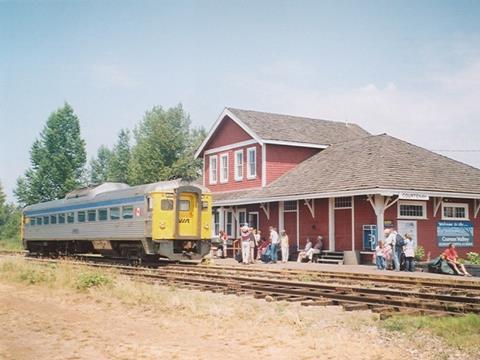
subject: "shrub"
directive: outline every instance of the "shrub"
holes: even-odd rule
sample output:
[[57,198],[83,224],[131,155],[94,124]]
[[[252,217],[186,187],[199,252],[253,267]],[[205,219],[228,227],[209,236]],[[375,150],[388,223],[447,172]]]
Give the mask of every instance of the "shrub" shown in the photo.
[[104,274],[98,273],[80,273],[76,281],[76,285],[77,289],[83,290],[94,287],[107,286],[112,284],[112,279]]
[[416,261],[420,261],[424,258],[425,254],[425,251],[423,247],[421,246],[417,246],[417,248],[415,250],[415,259]]
[[480,265],[480,254],[475,252],[468,252],[467,255],[467,262],[471,264]]

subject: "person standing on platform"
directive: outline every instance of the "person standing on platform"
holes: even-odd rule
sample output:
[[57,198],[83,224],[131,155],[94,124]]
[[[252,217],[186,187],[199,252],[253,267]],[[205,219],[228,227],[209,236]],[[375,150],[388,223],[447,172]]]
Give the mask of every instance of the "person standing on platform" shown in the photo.
[[405,250],[404,250],[406,262],[405,260],[405,271],[413,272],[414,270],[414,260],[415,252],[413,240],[409,234],[405,234],[404,238],[405,240]]
[[270,236],[271,250],[272,254],[271,255],[271,260],[272,264],[277,262],[278,254],[277,253],[280,240],[279,241],[279,236],[276,230],[273,226],[269,227],[270,232]]
[[249,227],[246,225],[242,227],[241,232],[241,241],[242,257],[242,261],[244,264],[248,264],[250,260],[250,232],[251,234]]
[[385,260],[385,251],[384,244],[383,240],[380,240],[375,250],[375,259],[376,265],[378,270],[384,270],[386,269]]
[[285,263],[288,261],[289,255],[289,238],[285,230],[281,230],[280,237],[280,242],[282,258],[282,262]]
[[222,246],[223,258],[227,258],[227,247],[228,235],[222,230],[220,230],[219,233],[220,241],[222,244]]
[[255,263],[255,249],[257,248],[258,244],[256,240],[256,234],[255,236],[256,231],[257,230],[251,227],[250,230],[250,263]]

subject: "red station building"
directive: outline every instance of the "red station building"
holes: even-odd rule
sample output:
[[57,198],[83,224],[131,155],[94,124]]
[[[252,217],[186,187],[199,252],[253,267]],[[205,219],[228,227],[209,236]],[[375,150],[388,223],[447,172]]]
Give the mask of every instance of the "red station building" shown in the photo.
[[195,155],[204,159],[203,183],[213,192],[214,219],[212,228],[215,236],[222,228],[232,239],[238,237],[241,225],[247,223],[259,229],[268,238],[268,225],[287,230],[292,252],[304,247],[308,236],[313,240],[320,234],[324,239],[324,250],[349,253],[348,259],[358,259],[361,252],[368,253],[374,245],[378,234],[383,234],[384,227],[396,227],[401,234],[410,233],[417,244],[434,258],[450,243],[455,243],[460,256],[472,251],[480,252],[480,170],[385,134],[373,135],[355,124],[236,109],[227,107],[219,117]]

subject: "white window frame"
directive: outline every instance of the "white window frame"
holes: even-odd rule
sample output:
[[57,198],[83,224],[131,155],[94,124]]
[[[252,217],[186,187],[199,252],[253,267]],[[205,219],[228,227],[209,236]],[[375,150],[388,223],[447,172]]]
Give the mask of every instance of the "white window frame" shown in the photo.
[[[237,209],[236,216],[236,222],[235,220],[236,226],[236,233],[237,237],[240,237],[241,236],[240,232],[242,227],[246,224],[248,220],[248,216],[247,209],[245,208],[240,208],[242,209]],[[240,213],[244,214],[244,220],[246,220],[242,223],[240,220]]]
[[[247,148],[247,179],[255,179],[257,176],[257,148],[255,147],[249,147],[251,148]],[[253,174],[252,175],[251,170],[250,153],[253,152],[254,154],[255,164],[254,168],[255,170],[255,174]]]
[[[354,202],[353,196],[347,196],[343,197],[342,196],[334,198],[334,208],[335,210],[344,209],[352,209],[353,205],[353,200]],[[336,199],[340,199],[341,198],[350,198],[350,206],[336,206]]]
[[[229,172],[229,154],[227,153],[222,153],[224,154],[220,154],[219,159],[220,159],[219,170],[220,175],[219,177],[220,183],[226,183],[228,182]],[[226,158],[226,177],[222,176],[224,175],[223,168],[223,158]]]
[[[247,219],[249,223],[250,227],[252,227],[258,230],[259,230],[259,224],[260,220],[259,213],[258,211],[249,211],[247,215]],[[251,224],[249,220],[250,214],[255,214],[257,219],[256,224]]]
[[[403,201],[399,200],[397,203],[397,218],[400,219],[427,219],[427,205],[425,201]],[[408,205],[421,206],[422,208],[423,216],[402,216],[400,213],[400,206],[402,205]]]
[[[467,203],[456,203],[442,202],[442,220],[461,220],[459,221],[465,220],[469,220],[469,204]],[[464,208],[465,210],[465,216],[464,218],[452,217],[445,217],[444,214],[444,208],[446,207],[451,207]]]
[[[218,161],[218,156],[216,155],[210,155],[209,160],[209,184],[217,184],[218,180],[218,170],[219,166]],[[212,163],[214,159],[216,165],[214,171],[213,170]],[[215,175],[215,180],[213,180],[213,176],[211,175]]]
[[[244,152],[243,149],[239,150],[236,150],[234,153],[234,177],[235,181],[242,181],[243,179],[244,156]],[[238,171],[239,166],[238,159],[238,155],[241,155],[241,163],[240,174]]]

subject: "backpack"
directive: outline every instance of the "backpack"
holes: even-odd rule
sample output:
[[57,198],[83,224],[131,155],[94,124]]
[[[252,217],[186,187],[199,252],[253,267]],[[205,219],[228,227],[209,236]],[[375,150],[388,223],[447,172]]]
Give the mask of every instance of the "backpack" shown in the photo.
[[403,237],[399,234],[396,235],[395,247],[401,247],[405,246],[405,241]]

